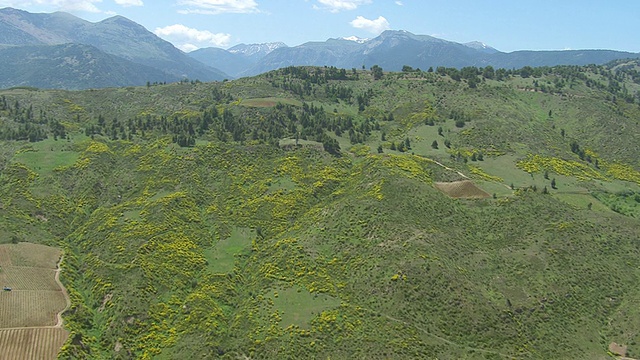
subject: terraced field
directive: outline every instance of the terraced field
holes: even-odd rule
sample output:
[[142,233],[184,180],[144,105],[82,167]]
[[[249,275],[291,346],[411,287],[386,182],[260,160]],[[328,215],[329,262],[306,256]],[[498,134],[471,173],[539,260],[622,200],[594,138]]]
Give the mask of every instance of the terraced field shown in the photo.
[[59,272],[57,263],[61,260],[61,250],[52,247],[27,243],[0,245],[0,285],[7,289],[0,292],[0,342],[1,356],[10,359],[55,359],[58,352],[68,337],[68,332],[62,328],[60,313],[67,309],[68,297],[57,278]]

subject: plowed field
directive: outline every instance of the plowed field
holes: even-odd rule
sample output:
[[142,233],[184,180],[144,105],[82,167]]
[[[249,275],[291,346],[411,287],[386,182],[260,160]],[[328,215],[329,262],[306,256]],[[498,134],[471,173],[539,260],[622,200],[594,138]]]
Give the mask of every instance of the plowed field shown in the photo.
[[67,339],[68,335],[67,331],[61,328],[30,328],[28,329],[16,329],[0,330],[0,358],[5,359],[55,359],[59,350]]
[[62,328],[62,322],[59,314],[66,308],[69,301],[65,291],[57,280],[57,265],[62,253],[59,249],[36,244],[20,243],[21,244],[0,245],[0,286],[10,288],[10,291],[0,290],[0,359],[55,359],[58,352],[68,337],[68,332]]

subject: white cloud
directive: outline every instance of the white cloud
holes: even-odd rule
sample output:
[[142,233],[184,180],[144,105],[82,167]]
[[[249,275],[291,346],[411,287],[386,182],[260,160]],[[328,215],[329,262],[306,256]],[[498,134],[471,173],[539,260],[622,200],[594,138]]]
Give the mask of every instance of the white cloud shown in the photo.
[[184,14],[210,14],[214,15],[224,13],[250,13],[259,12],[257,3],[253,0],[178,0],[176,4],[186,6],[188,8],[178,10],[179,13]]
[[404,5],[402,1],[395,1],[395,4],[399,6],[403,6]]
[[390,25],[388,21],[384,17],[380,16],[374,20],[367,19],[362,16],[357,16],[354,20],[350,22],[350,25],[355,28],[365,30],[374,34],[379,34],[386,30],[390,29]]
[[359,6],[371,3],[371,0],[317,0],[322,6],[313,5],[315,9],[324,9],[328,10],[332,12],[338,12],[344,10],[356,10]]
[[116,4],[126,7],[135,6],[142,6],[144,5],[142,0],[114,0]]
[[224,33],[215,33],[205,30],[199,30],[185,26],[181,24],[176,24],[160,28],[156,28],[154,31],[155,34],[164,39],[171,42],[177,47],[186,52],[192,51],[202,47],[209,47],[213,46],[220,47],[224,47],[228,45],[231,39],[231,35]]
[[4,1],[0,1],[0,6],[6,6],[23,8],[34,5],[51,6],[57,10],[70,11],[80,11],[96,13],[103,12],[94,5],[103,1],[101,0],[6,0]]

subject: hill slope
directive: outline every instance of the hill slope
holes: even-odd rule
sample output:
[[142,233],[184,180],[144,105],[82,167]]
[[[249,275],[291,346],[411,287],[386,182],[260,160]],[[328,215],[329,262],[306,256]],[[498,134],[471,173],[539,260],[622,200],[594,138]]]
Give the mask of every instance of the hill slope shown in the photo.
[[76,90],[90,88],[117,87],[135,85],[143,85],[147,82],[174,82],[181,79],[167,74],[154,68],[127,61],[105,53],[92,46],[73,44],[65,45],[49,45],[10,47],[5,49],[0,49],[0,60],[4,65],[0,71],[0,88],[5,88],[19,86],[28,86],[42,88],[60,88]]
[[[410,70],[398,73],[293,66],[256,77],[218,83],[190,83],[73,92],[20,89],[0,91],[0,200],[0,231],[3,241],[29,240],[58,245],[66,250],[63,275],[73,303],[64,320],[73,334],[60,356],[72,358],[246,358],[508,358],[541,359],[606,358],[610,342],[628,345],[629,356],[636,357],[640,330],[637,289],[640,217],[640,165],[637,157],[640,110],[638,60],[625,60],[602,66],[568,66],[503,70],[441,68],[433,72]],[[466,184],[451,199],[442,183]]]

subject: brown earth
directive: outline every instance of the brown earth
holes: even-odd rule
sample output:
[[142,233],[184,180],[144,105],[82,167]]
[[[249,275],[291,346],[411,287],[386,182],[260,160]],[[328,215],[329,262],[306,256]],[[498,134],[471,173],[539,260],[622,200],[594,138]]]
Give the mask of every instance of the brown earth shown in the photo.
[[610,352],[617,355],[621,356],[625,356],[627,352],[627,346],[613,342],[611,342],[608,347]]
[[464,181],[446,182],[438,182],[434,183],[435,187],[450,197],[454,198],[471,199],[478,199],[491,197],[491,195],[486,192],[475,185],[472,181],[468,180],[462,180]]

